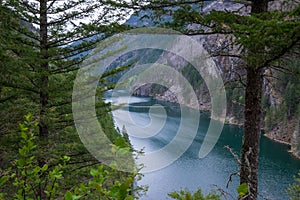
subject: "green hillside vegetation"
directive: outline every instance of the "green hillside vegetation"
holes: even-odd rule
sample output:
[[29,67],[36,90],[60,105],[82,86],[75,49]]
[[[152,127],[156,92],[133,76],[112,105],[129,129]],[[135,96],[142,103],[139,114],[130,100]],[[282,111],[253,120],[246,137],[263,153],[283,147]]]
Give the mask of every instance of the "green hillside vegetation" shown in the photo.
[[[0,1],[0,143],[0,199],[27,199],[111,199],[136,199],[145,188],[133,187],[135,181],[139,179],[138,168],[133,173],[116,171],[116,165],[106,166],[91,155],[81,142],[74,125],[72,111],[72,103],[73,82],[81,63],[86,56],[86,52],[94,48],[97,43],[112,34],[127,28],[114,22],[108,23],[105,18],[111,15],[109,6],[103,7],[106,11],[99,16],[103,20],[73,26],[72,30],[66,30],[66,23],[72,26],[73,20],[80,19],[82,12],[92,14],[100,5],[96,3],[92,5],[82,1],[69,1],[62,7],[56,5],[54,1],[41,1],[37,4],[24,1]],[[111,149],[105,150],[111,154],[124,153],[132,154],[132,160],[127,161],[129,165],[134,166],[133,152],[126,133],[116,130],[110,113],[110,106],[102,101],[103,93],[109,88],[99,84],[96,106],[98,120],[112,144]],[[49,14],[66,12],[55,20],[50,21]],[[105,73],[106,77],[118,72],[118,70],[112,70]],[[82,4],[87,5],[80,7],[81,11],[69,12]],[[106,83],[104,76],[99,82]],[[122,18],[122,13],[115,14]],[[98,33],[104,33],[101,37]],[[36,17],[37,13],[41,17]]]
[[[173,28],[187,35],[218,34],[229,36],[233,50],[223,49],[219,54],[238,57],[242,62],[245,73],[238,81],[226,80],[228,116],[226,123],[244,124],[244,138],[242,146],[240,166],[240,185],[237,190],[241,199],[256,200],[258,193],[258,157],[261,129],[265,129],[269,137],[292,145],[292,151],[299,156],[300,152],[300,105],[299,56],[300,26],[299,22],[300,10],[299,3],[287,11],[268,11],[269,0],[252,0],[246,3],[252,5],[248,16],[234,11],[213,11],[205,16],[195,8],[203,8],[203,1],[135,1],[123,3],[119,1],[67,1],[62,5],[58,5],[56,1],[41,0],[37,2],[8,0],[0,2],[0,159],[0,200],[11,199],[29,200],[34,199],[95,199],[128,200],[137,199],[146,191],[145,187],[135,186],[135,182],[141,178],[138,168],[129,173],[115,170],[121,165],[135,166],[134,158],[136,154],[131,146],[126,130],[115,129],[110,105],[103,101],[104,93],[115,86],[109,81],[116,81],[128,67],[139,60],[140,64],[156,61],[160,54],[156,52],[145,53],[143,58],[133,56],[126,65],[118,69],[112,68],[99,80],[96,97],[96,118],[111,143],[111,149],[106,149],[109,155],[131,154],[131,158],[122,163],[113,162],[108,166],[93,157],[82,143],[77,133],[73,119],[72,108],[72,100],[73,84],[78,71],[88,52],[95,48],[98,42],[114,34],[130,29],[129,25],[118,23],[131,13],[125,8],[141,10],[154,9],[151,17],[158,18],[162,16],[169,20],[161,22],[161,26]],[[179,70],[187,78],[203,103],[209,103],[209,95],[204,82],[192,66],[188,65]],[[213,192],[204,197],[200,189],[194,193],[187,191],[171,192],[169,196],[176,199],[220,199],[220,195]],[[299,198],[298,178],[296,184],[289,189],[292,198]],[[167,89],[155,84],[149,91],[154,94],[164,93]],[[86,16],[92,17],[98,15],[95,20],[76,24],[76,20],[80,20]],[[189,30],[187,24],[200,25]],[[58,13],[56,20],[50,17]]]

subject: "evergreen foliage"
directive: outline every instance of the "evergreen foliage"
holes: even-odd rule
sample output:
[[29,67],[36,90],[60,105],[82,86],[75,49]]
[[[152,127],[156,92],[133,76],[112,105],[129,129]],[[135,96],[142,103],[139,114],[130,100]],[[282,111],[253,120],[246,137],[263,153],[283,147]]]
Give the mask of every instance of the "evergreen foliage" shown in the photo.
[[[244,114],[245,118],[244,129],[244,136],[241,157],[241,164],[240,181],[241,185],[245,183],[249,186],[248,194],[243,199],[257,199],[258,177],[258,156],[261,131],[262,117],[262,97],[264,80],[263,76],[268,69],[288,71],[288,69],[280,65],[280,61],[292,59],[299,54],[299,44],[300,40],[299,29],[300,28],[299,15],[300,5],[296,1],[294,9],[270,11],[269,7],[271,0],[254,0],[247,2],[239,2],[242,8],[235,11],[217,11],[213,10],[208,13],[203,13],[193,9],[198,6],[202,1],[148,1],[145,3],[138,1],[131,1],[132,7],[154,9],[154,17],[160,18],[163,15],[171,15],[172,19],[166,23],[162,22],[163,26],[171,27],[188,35],[215,34],[228,36],[231,45],[212,53],[216,56],[226,56],[239,58],[242,62],[246,77],[237,77],[245,79],[245,105]],[[243,6],[242,3],[250,6],[250,10]]]
[[[103,2],[91,1],[43,1],[9,0],[0,2],[0,61],[1,65],[0,72],[0,130],[1,152],[0,156],[1,174],[1,192],[5,193],[4,199],[16,198],[21,199],[57,199],[70,198],[70,193],[75,200],[82,194],[82,199],[89,199],[97,196],[106,199],[133,199],[137,193],[133,194],[132,186],[138,173],[128,173],[118,172],[110,167],[104,166],[90,154],[81,142],[73,123],[71,104],[74,80],[78,69],[88,53],[94,48],[99,41],[117,32],[128,29],[128,25],[118,24],[128,14],[126,10],[119,10]],[[113,86],[108,83],[104,85],[99,84],[96,108],[99,121],[104,127],[104,131],[112,142],[115,150],[132,152],[128,139],[115,130],[108,105],[103,102],[102,96],[105,91]],[[23,115],[29,112],[33,114],[23,122],[21,138],[15,125],[23,121]],[[107,71],[104,76],[99,82],[104,83],[106,78],[125,68]],[[87,177],[93,166],[97,166],[92,175]],[[77,188],[81,184],[86,185],[84,191]],[[30,124],[28,119],[32,119],[38,123]],[[134,164],[133,158],[128,163]],[[92,16],[88,21],[83,19]],[[136,187],[137,192],[142,188]],[[105,192],[106,197],[100,192]],[[91,185],[88,184],[91,178]],[[99,179],[103,175],[104,179]]]
[[187,190],[181,190],[177,192],[177,191],[172,192],[168,194],[171,198],[179,200],[221,200],[221,195],[218,194],[214,191],[211,192],[206,195],[203,195],[201,189],[198,189],[197,191],[193,193]]
[[[265,125],[269,131],[279,125],[287,128],[290,120],[294,120],[296,141],[299,140],[300,93],[299,80],[293,76],[289,76],[285,73],[299,74],[299,61],[295,58],[299,55],[300,23],[300,7],[299,3],[292,10],[268,11],[269,0],[250,0],[251,9],[250,13],[215,11],[206,14],[199,12],[203,7],[205,0],[187,1],[133,1],[129,3],[121,1],[67,1],[63,3],[55,0],[28,1],[24,0],[8,0],[0,3],[0,127],[1,147],[0,163],[2,168],[0,182],[1,192],[0,199],[10,198],[23,199],[55,199],[59,198],[72,199],[84,198],[117,199],[134,199],[133,191],[131,187],[137,174],[120,173],[102,165],[90,155],[80,142],[73,125],[71,106],[71,98],[73,82],[80,64],[91,49],[101,40],[117,32],[125,30],[130,27],[118,24],[130,11],[122,8],[154,10],[150,17],[158,18],[165,17],[162,25],[175,28],[188,35],[215,34],[228,36],[232,48],[222,49],[213,53],[217,56],[237,57],[241,60],[247,76],[238,78],[246,80],[245,91],[236,88],[237,84],[233,83],[226,87],[234,89],[227,91],[230,102],[237,103],[229,105],[235,117],[242,117],[241,110],[245,111],[245,137],[243,143],[241,173],[241,186],[247,186],[247,191],[240,192],[244,199],[257,199],[257,179],[259,142],[262,116],[266,117]],[[116,131],[107,106],[102,100],[103,91],[114,86],[106,85],[107,79],[101,79],[98,90],[97,116],[108,137],[114,144],[112,150],[116,152],[120,150],[132,151],[126,131]],[[273,103],[268,96],[262,96],[264,77],[269,74],[279,76],[276,86],[283,94],[280,104]],[[194,195],[187,191],[174,192],[169,195],[176,199],[219,199],[218,195],[210,194],[204,197],[199,189]],[[205,87],[201,79],[195,76],[192,69],[188,66],[182,69],[182,73],[189,78],[193,86]],[[31,113],[20,126],[21,132],[20,137],[14,127],[29,110]],[[292,198],[298,198],[297,193],[299,187],[295,186],[290,189]],[[120,70],[112,70],[105,74],[106,78]],[[166,88],[156,87],[152,90],[162,92]],[[94,18],[88,22],[82,19],[89,16]],[[287,135],[282,127],[280,138]],[[85,178],[88,171],[92,179]],[[34,119],[39,123],[30,123]],[[288,64],[295,59],[296,63]],[[99,167],[91,170],[94,165]]]
[[287,191],[289,195],[291,200],[296,200],[300,199],[300,177],[299,179],[300,174],[300,172],[296,178],[295,176],[295,181],[296,183],[290,186],[287,190]]
[[18,151],[18,158],[14,161],[14,165],[9,169],[1,173],[0,185],[6,193],[0,193],[0,199],[4,199],[11,198],[23,200],[36,199],[82,199],[103,199],[126,200],[130,200],[138,197],[139,193],[143,191],[143,187],[131,188],[135,180],[140,177],[138,173],[127,174],[113,170],[102,165],[98,165],[98,168],[90,168],[90,176],[86,176],[73,185],[72,187],[64,185],[67,177],[68,164],[72,163],[70,156],[63,156],[58,159],[58,163],[51,165],[47,163],[42,163],[39,157],[37,156],[39,147],[36,145],[37,133],[37,128],[38,122],[32,120],[32,114],[27,114],[23,123],[20,124],[21,145]]
[[[35,2],[8,0],[2,6],[6,9],[11,8],[10,12],[13,13],[13,19],[16,23],[7,23],[5,26],[6,32],[6,36],[9,40],[4,42],[7,56],[13,57],[15,62],[13,66],[15,69],[6,70],[5,76],[1,80],[1,84],[13,90],[21,89],[28,99],[29,98],[36,110],[33,114],[39,116],[40,121],[39,125],[40,129],[39,134],[42,136],[47,136],[51,133],[72,124],[71,105],[71,98],[73,82],[78,68],[80,64],[87,54],[89,50],[93,49],[97,43],[104,38],[116,32],[126,29],[128,27],[117,23],[128,13],[119,11],[109,6],[99,2],[79,1],[70,1],[62,3],[58,1],[50,1],[44,0],[39,2]],[[93,17],[93,20],[85,21],[86,17]],[[4,69],[9,69],[7,63]]]

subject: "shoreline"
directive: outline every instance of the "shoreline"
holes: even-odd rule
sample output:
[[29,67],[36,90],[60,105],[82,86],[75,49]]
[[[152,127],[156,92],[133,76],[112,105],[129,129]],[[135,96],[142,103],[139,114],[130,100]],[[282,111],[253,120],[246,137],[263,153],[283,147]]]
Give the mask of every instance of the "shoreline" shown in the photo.
[[270,133],[266,133],[262,135],[270,139],[271,140],[272,140],[278,143],[284,144],[290,146],[291,146],[293,145],[289,142],[284,141],[277,139],[270,135]]
[[295,158],[300,160],[300,155],[294,154],[296,153],[292,150],[289,150],[288,152],[295,157]]
[[[291,148],[292,147],[292,143],[280,140],[275,138],[270,135],[270,133],[266,133],[262,135],[264,136],[271,140],[281,144],[287,145]],[[296,152],[291,149],[289,149],[288,152],[297,159],[299,159],[300,161],[300,155],[296,154]]]
[[[226,116],[226,118],[224,124],[229,125],[241,127],[243,127],[243,123],[237,122],[235,122],[233,117],[231,116]],[[282,144],[287,145],[291,148],[292,144],[289,142],[288,142],[274,138],[270,133],[265,133],[262,135],[273,141]],[[209,112],[210,112],[210,107],[206,105],[207,106],[200,106],[198,110],[200,111]],[[177,103],[177,102],[168,101],[168,99],[161,98],[157,98],[152,96],[147,96],[150,97],[151,97],[156,100],[164,102]],[[292,149],[288,150],[288,151],[291,155],[300,160],[300,155],[297,155]],[[185,105],[188,107],[195,109],[194,107],[190,105]],[[211,116],[208,118],[212,119]],[[228,121],[226,120],[227,118],[228,120]],[[263,131],[263,128],[262,129]]]

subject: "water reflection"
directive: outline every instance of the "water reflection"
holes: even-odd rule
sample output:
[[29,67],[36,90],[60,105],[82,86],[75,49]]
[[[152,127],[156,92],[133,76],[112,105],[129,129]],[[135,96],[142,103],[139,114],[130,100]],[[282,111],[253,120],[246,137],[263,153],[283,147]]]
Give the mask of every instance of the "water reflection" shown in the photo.
[[[215,185],[223,189],[236,198],[236,188],[239,182],[238,177],[234,177],[230,186],[226,190],[226,186],[230,173],[238,171],[238,165],[228,150],[224,149],[224,145],[229,145],[235,152],[240,153],[243,129],[236,126],[225,125],[220,138],[212,151],[203,159],[198,159],[198,153],[204,138],[210,121],[208,113],[202,112],[196,137],[190,146],[184,154],[172,164],[164,168],[154,172],[146,173],[144,177],[138,184],[149,186],[148,196],[143,197],[142,199],[156,200],[167,199],[167,193],[174,190],[178,190],[181,188],[187,188],[194,191],[200,186],[205,194],[213,188],[216,189]],[[293,176],[296,175],[300,167],[300,161],[296,159],[287,152],[288,146],[274,142],[262,136],[259,163],[259,187],[260,199],[264,198],[277,200],[288,199],[285,189],[293,182]],[[149,123],[149,106],[160,103],[165,109],[167,116],[164,126],[159,133],[147,138],[129,137],[135,149],[143,149],[147,153],[155,151],[164,147],[175,137],[180,121],[180,109],[177,104],[168,103],[142,98],[135,98],[134,102],[130,102],[128,111],[136,123],[144,124]],[[122,111],[114,111],[114,118],[122,118]],[[127,129],[126,119],[123,122]],[[153,116],[159,119],[161,116]],[[191,119],[190,123],[196,123]],[[191,128],[186,125],[185,129]]]

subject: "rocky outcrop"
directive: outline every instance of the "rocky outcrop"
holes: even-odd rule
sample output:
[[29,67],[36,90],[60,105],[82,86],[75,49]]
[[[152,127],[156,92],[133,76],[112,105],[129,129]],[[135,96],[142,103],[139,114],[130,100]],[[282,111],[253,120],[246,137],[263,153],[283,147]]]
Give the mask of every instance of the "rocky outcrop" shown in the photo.
[[296,123],[295,128],[292,136],[291,143],[291,153],[296,156],[296,157],[300,159],[300,119],[297,119],[295,125]]
[[[263,104],[267,104],[264,108],[265,124],[261,124],[267,132],[266,136],[276,141],[290,145],[294,155],[299,155],[300,151],[300,147],[299,118],[294,115],[290,115],[280,118],[275,112],[281,112],[279,109],[280,105],[284,103],[282,88],[278,89],[274,88],[275,79],[271,80],[265,79],[264,86],[264,100]],[[243,107],[244,95],[242,85],[238,83],[230,84],[235,80],[239,80],[239,78],[245,76],[245,71],[243,68],[243,61],[235,57],[221,56],[212,56],[217,67],[222,74],[223,81],[229,85],[227,89],[227,100],[228,102],[226,123],[233,124],[242,125],[244,120],[243,115]],[[156,58],[156,62],[172,67],[184,75],[186,79],[190,82],[198,98],[198,105],[201,110],[211,110],[211,101],[209,92],[203,80],[201,82],[202,77],[194,73],[187,62],[182,58],[168,52],[164,52]],[[150,84],[145,84],[131,92],[138,96],[151,96],[157,100],[178,103],[180,102],[180,95],[190,96],[192,94],[184,93],[184,88],[173,86],[169,88],[161,86],[154,86]],[[210,55],[215,55],[221,51],[237,52],[239,50],[230,45],[230,40],[235,39],[231,36],[217,35],[208,36],[195,36],[194,39],[206,49]],[[203,9],[204,12],[209,12],[212,10],[238,10],[242,14],[248,14],[250,6],[244,8],[242,4],[233,3],[229,1],[215,1]],[[293,5],[287,4],[282,8],[282,1],[271,1],[270,9],[275,10],[282,9],[286,10],[290,9]],[[166,82],[171,82],[172,76],[167,74],[164,78]],[[186,106],[196,108],[195,104],[187,102]],[[274,123],[267,129],[268,120]],[[267,76],[274,72],[269,71],[265,71]],[[275,118],[279,122],[275,123]]]

